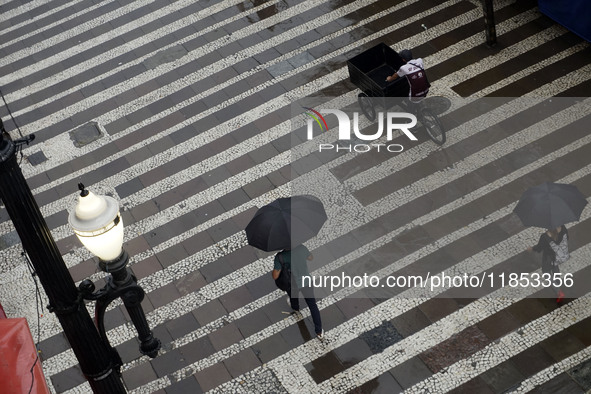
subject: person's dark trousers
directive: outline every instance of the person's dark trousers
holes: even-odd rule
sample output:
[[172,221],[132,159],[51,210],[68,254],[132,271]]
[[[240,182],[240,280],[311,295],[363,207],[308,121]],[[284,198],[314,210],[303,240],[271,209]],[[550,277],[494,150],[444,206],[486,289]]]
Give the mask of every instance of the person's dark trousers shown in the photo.
[[293,310],[299,311],[299,299],[298,297],[300,290],[310,310],[316,334],[320,334],[322,331],[322,325],[320,313],[316,303],[313,288],[305,287],[300,289],[292,287],[288,290],[288,294],[290,298],[290,303]]
[[[544,273],[548,273],[550,276],[551,281],[555,276],[555,274],[560,274],[560,270],[558,266],[552,263],[550,266],[542,267],[542,272]],[[558,295],[559,295],[562,290],[562,289],[563,288],[554,286],[554,281],[552,281],[552,287],[557,296]]]

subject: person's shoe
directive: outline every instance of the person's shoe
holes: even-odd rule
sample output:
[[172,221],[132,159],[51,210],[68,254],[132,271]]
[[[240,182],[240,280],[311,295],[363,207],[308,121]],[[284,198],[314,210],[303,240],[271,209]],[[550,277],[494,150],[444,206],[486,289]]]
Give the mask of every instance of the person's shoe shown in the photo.
[[559,303],[564,299],[565,295],[561,290],[558,293],[558,298],[557,296],[556,302]]
[[318,333],[317,336],[319,340],[323,341],[324,339],[324,330],[322,329],[321,333]]
[[299,320],[303,318],[303,317],[302,313],[298,310],[292,310],[291,315],[292,316],[297,320]]

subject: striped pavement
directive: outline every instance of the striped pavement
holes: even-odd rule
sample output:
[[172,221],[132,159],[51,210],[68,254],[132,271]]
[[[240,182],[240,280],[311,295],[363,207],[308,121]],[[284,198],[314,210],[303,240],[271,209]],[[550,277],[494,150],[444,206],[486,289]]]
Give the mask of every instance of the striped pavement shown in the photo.
[[[455,273],[539,272],[539,257],[523,251],[537,241],[540,229],[524,228],[511,211],[524,189],[547,180],[575,184],[589,198],[591,194],[591,141],[587,126],[591,114],[589,44],[539,13],[534,0],[494,1],[498,46],[485,47],[480,0],[256,1],[174,1],[8,0],[0,2],[0,88],[19,130],[2,104],[0,115],[12,138],[35,133],[35,143],[25,149],[21,166],[76,283],[88,277],[102,286],[103,277],[92,257],[74,238],[66,222],[80,181],[94,192],[113,195],[120,200],[131,267],[148,296],[143,304],[151,327],[164,344],[159,356],[153,360],[139,354],[135,332],[120,301],[112,303],[106,314],[108,336],[123,358],[122,378],[131,393],[264,392],[409,392],[586,392],[591,390],[591,324],[588,289],[580,284],[571,291],[579,295],[558,308],[547,293],[528,288],[514,293],[507,287],[461,296],[449,289],[397,289],[386,298],[353,287],[318,293],[326,340],[315,340],[308,309],[300,320],[287,316],[285,298],[269,278],[273,256],[249,247],[243,230],[257,208],[285,195],[310,193],[324,201],[329,218],[319,236],[306,244],[315,255],[311,274],[410,275],[427,270]],[[295,101],[312,96],[330,96],[329,108],[351,108],[359,90],[349,82],[346,60],[380,41],[398,49],[409,47],[426,62],[433,96],[444,96],[449,107],[440,116],[448,130],[448,141],[441,149],[420,134],[417,144],[397,136],[406,149],[401,154],[340,152],[327,158],[317,152],[317,142],[331,143],[335,137],[328,132],[309,142],[296,138],[303,118],[294,113]],[[26,316],[41,351],[42,364],[52,393],[86,393],[90,390],[53,314],[44,312],[38,323],[33,282],[21,256],[22,248],[4,208],[0,212],[0,299],[8,316]],[[561,269],[586,279],[591,273],[591,211],[585,210],[579,222],[570,226],[572,257]],[[70,133],[90,121],[103,133],[97,140],[76,147]]]

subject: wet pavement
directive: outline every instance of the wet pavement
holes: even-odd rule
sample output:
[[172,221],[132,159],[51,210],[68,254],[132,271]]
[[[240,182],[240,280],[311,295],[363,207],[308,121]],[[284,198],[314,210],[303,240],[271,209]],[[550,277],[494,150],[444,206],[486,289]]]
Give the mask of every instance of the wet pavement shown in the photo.
[[[327,340],[317,341],[307,308],[299,320],[288,315],[289,307],[271,279],[272,255],[248,247],[243,230],[258,208],[279,197],[310,192],[323,200],[330,218],[322,232],[308,246],[316,256],[309,270],[324,275],[337,272],[411,275],[455,269],[459,272],[531,272],[540,268],[538,258],[522,251],[537,239],[538,229],[525,229],[510,211],[525,188],[549,180],[576,184],[585,196],[591,196],[588,92],[590,88],[589,44],[538,12],[534,1],[495,1],[498,46],[485,47],[480,1],[154,1],[125,4],[114,1],[26,2],[15,0],[0,4],[0,87],[20,129],[11,121],[5,105],[0,114],[11,136],[34,133],[37,141],[24,150],[23,171],[76,283],[89,277],[101,287],[103,275],[67,227],[67,214],[81,180],[96,193],[115,195],[121,204],[131,268],[148,295],[142,304],[154,333],[164,344],[160,355],[153,360],[141,355],[125,308],[116,303],[105,316],[109,337],[123,358],[123,381],[133,393],[264,392],[565,392],[582,393],[591,389],[591,323],[588,297],[570,298],[560,309],[546,292],[532,293],[525,299],[492,288],[484,292],[427,294],[399,289],[391,293],[317,291]],[[449,131],[447,144],[439,149],[423,135],[399,155],[379,153],[322,156],[298,139],[291,103],[306,96],[328,96],[342,108],[355,104],[358,90],[348,79],[346,60],[380,42],[398,49],[408,47],[425,60],[431,83],[431,103]],[[38,327],[32,282],[20,258],[21,248],[5,209],[0,209],[0,298],[8,316],[26,316],[39,344],[45,373],[54,393],[85,393],[90,391],[54,315],[45,312]],[[570,227],[572,255],[564,270],[585,279],[589,274],[591,232],[588,209],[577,224]],[[460,97],[581,97],[577,100],[471,102]],[[475,120],[480,104],[491,111]],[[513,117],[519,110],[534,117]]]

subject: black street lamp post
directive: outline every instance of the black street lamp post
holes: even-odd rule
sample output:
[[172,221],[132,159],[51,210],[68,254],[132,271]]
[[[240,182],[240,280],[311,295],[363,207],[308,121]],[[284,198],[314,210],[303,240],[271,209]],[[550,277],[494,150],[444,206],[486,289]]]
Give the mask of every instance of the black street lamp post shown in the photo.
[[0,143],[0,196],[19,236],[25,250],[26,250],[49,300],[49,310],[55,313],[89,383],[94,393],[122,393],[126,392],[110,353],[104,344],[83,302],[83,297],[76,287],[35,200],[16,160],[16,147],[29,141],[21,140],[11,141],[3,137]]
[[496,31],[494,17],[494,11],[493,4],[492,0],[482,0],[483,4],[483,9],[485,24],[486,43],[490,47],[494,47],[497,42]]
[[[49,310],[55,313],[85,376],[93,392],[103,394],[117,394],[126,392],[120,377],[121,358],[115,349],[109,344],[104,327],[104,313],[108,304],[116,298],[121,297],[139,334],[141,352],[151,357],[156,357],[161,343],[153,337],[140,304],[145,294],[127,268],[128,254],[121,249],[123,232],[117,207],[115,218],[109,220],[114,223],[109,225],[121,233],[115,238],[120,238],[119,251],[113,258],[102,259],[101,255],[103,250],[117,251],[117,242],[111,245],[102,244],[106,233],[107,238],[114,233],[110,228],[90,231],[95,233],[88,238],[101,253],[84,245],[100,259],[99,265],[102,270],[111,274],[107,279],[107,286],[94,294],[94,284],[88,280],[83,281],[78,290],[64,262],[55,242],[16,160],[16,152],[18,147],[31,141],[33,136],[13,141],[3,135],[0,141],[0,196],[49,300]],[[97,300],[96,312],[98,331],[84,304],[84,299]],[[80,239],[85,237],[84,230],[73,225],[74,229]],[[100,219],[94,218],[93,226]],[[107,199],[107,197],[93,197],[100,199]],[[109,207],[113,210],[112,200]]]
[[106,286],[93,294],[95,287],[91,280],[84,280],[79,287],[85,299],[96,300],[96,320],[100,335],[111,350],[116,353],[109,343],[104,326],[104,314],[109,303],[116,299],[121,298],[137,331],[140,342],[140,353],[155,358],[161,345],[160,341],[152,336],[141,303],[145,295],[143,289],[137,284],[137,280],[127,267],[129,260],[129,254],[122,248],[123,238],[123,223],[119,214],[118,203],[114,198],[107,196],[97,196],[85,189],[83,184],[79,184],[80,194],[79,201],[74,210],[70,212],[69,223],[84,246],[99,258],[99,266],[103,272],[109,273]]

